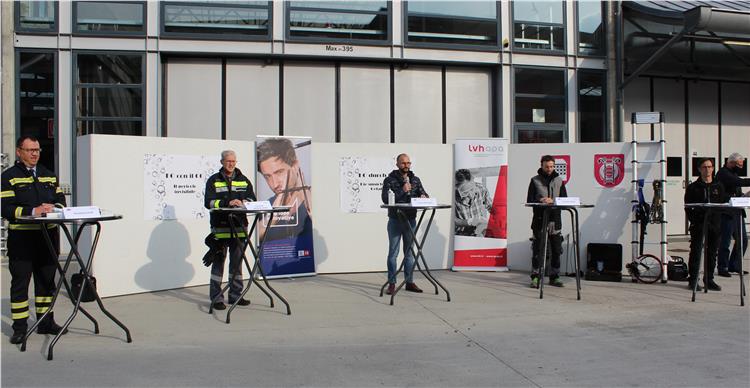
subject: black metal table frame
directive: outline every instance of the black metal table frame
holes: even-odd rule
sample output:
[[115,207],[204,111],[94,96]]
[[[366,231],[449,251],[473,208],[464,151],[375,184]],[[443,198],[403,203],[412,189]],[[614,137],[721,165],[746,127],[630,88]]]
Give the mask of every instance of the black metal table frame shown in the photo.
[[[287,315],[291,315],[290,304],[269,284],[261,263],[261,256],[268,230],[261,238],[257,250],[250,241],[260,218],[268,213],[269,217],[268,224],[270,226],[274,213],[290,211],[288,207],[277,207],[271,210],[249,210],[242,208],[226,208],[212,209],[211,211],[223,213],[227,213],[230,227],[230,238],[235,238],[237,243],[242,245],[241,254],[241,260],[236,263],[237,268],[230,268],[228,281],[219,294],[212,300],[209,309],[209,314],[213,314],[213,305],[229,288],[234,280],[232,275],[240,272],[243,261],[249,273],[249,281],[247,285],[243,290],[239,298],[233,302],[227,312],[225,323],[229,324],[232,312],[247,293],[254,283],[269,299],[270,307],[274,308],[274,300],[272,296],[260,283],[256,278],[257,273],[259,272],[266,287],[286,305]],[[240,215],[245,216],[248,214],[254,214],[254,219],[248,232],[242,237],[239,231],[244,231],[241,221],[237,219]],[[246,251],[249,246],[254,258],[254,263],[252,267],[250,266],[246,255]]]
[[[58,255],[48,231],[47,225],[52,224],[59,225],[63,231],[70,245],[70,251],[63,266],[60,265],[59,260],[55,260],[57,271],[60,275],[51,303],[48,309],[28,330],[19,350],[25,351],[28,338],[34,330],[53,310],[63,284],[74,305],[73,311],[64,323],[59,333],[53,338],[48,347],[48,360],[53,360],[53,350],[55,345],[76,316],[79,310],[94,324],[94,333],[99,334],[98,322],[81,306],[81,298],[88,285],[92,284],[91,268],[101,232],[101,226],[100,221],[105,221],[121,219],[123,217],[114,215],[95,218],[65,219],[53,218],[31,217],[18,218],[19,222],[41,225],[40,226],[48,248],[55,258]],[[75,298],[66,277],[67,271],[74,256],[80,267],[83,278],[80,290]],[[87,263],[83,261],[78,246],[79,240],[87,226],[96,228]],[[88,287],[94,294],[98,305],[102,312],[116,324],[125,331],[127,343],[131,343],[132,339],[129,329],[105,308],[95,287]],[[66,224],[80,224],[74,238],[71,234]]]
[[[411,252],[414,258],[415,266],[422,275],[431,283],[434,288],[435,295],[439,294],[438,285],[446,293],[447,301],[451,301],[450,293],[431,273],[424,257],[423,252],[424,244],[435,215],[436,209],[450,208],[450,205],[440,205],[436,206],[405,206],[395,207],[398,218],[404,228],[409,229],[411,236],[411,243],[408,248]],[[403,209],[411,209],[422,210],[419,219],[414,229],[412,229],[407,217],[403,213]],[[430,216],[421,239],[422,240],[418,240],[417,235],[427,210],[431,210]],[[406,283],[406,278],[395,289],[390,298],[390,305],[393,305],[395,296]],[[394,275],[394,279],[398,278],[398,274],[403,270],[405,263],[403,259]],[[381,287],[379,296],[383,296],[385,287],[388,285],[391,279],[388,279]],[[424,272],[422,269],[419,262],[420,257],[424,266]],[[385,205],[381,205],[381,208],[388,208],[393,206]],[[414,245],[417,249],[416,253],[414,250]]]
[[[744,283],[742,263],[743,259],[743,236],[741,236],[743,219],[741,212],[745,207],[737,207],[724,204],[686,204],[685,208],[703,208],[706,210],[704,215],[702,248],[702,253],[698,257],[698,267],[700,267],[702,261],[704,273],[704,279],[710,271],[713,271],[713,268],[708,269],[708,261],[704,259],[708,253],[707,235],[708,227],[708,218],[712,212],[718,209],[725,215],[728,209],[732,213],[736,213],[737,224],[739,239],[735,242],[738,246],[740,257],[739,263],[740,295],[740,305],[745,306],[744,298],[746,291]],[[691,301],[695,302],[696,298],[698,279],[695,279],[692,290],[692,296]],[[708,288],[704,286],[704,293],[708,293]]]
[[576,280],[577,300],[581,300],[580,263],[580,233],[578,208],[593,208],[593,205],[560,205],[536,203],[527,203],[526,206],[534,208],[538,207],[543,208],[542,226],[540,232],[542,240],[539,249],[543,254],[540,266],[539,282],[537,287],[539,290],[539,298],[543,299],[544,278],[548,253],[547,247],[549,236],[548,228],[549,222],[549,213],[553,210],[557,209],[566,211],[570,214],[573,240],[573,248],[575,252],[575,264]]

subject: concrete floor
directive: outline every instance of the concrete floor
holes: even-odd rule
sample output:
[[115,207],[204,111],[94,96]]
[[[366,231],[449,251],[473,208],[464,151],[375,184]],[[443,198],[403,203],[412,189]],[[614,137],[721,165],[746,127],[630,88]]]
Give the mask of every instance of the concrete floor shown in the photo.
[[[7,341],[11,332],[8,296],[9,275],[6,262],[2,269],[2,386],[395,386],[468,386],[553,387],[557,386],[746,387],[750,384],[750,322],[748,306],[740,307],[738,276],[717,279],[724,291],[701,294],[693,304],[685,282],[646,285],[631,283],[627,277],[622,283],[583,281],[582,300],[576,301],[575,278],[565,278],[566,288],[545,287],[545,299],[539,300],[537,291],[528,287],[528,274],[517,272],[495,273],[455,273],[437,270],[434,275],[450,289],[453,301],[447,302],[444,295],[399,293],[393,307],[377,293],[385,278],[383,273],[324,275],[300,279],[275,280],[271,283],[291,303],[292,315],[288,317],[282,307],[270,308],[266,297],[257,290],[250,290],[253,305],[236,309],[228,326],[223,321],[226,311],[207,315],[207,286],[104,299],[105,306],[130,328],[134,342],[126,344],[124,333],[91,304],[85,305],[99,320],[102,334],[94,335],[90,324],[80,313],[55,348],[55,360],[47,362],[45,350],[52,336],[31,335],[26,353]],[[55,311],[60,324],[72,306],[65,298]],[[428,282],[416,274],[418,284],[428,292]],[[669,245],[682,256],[688,256],[678,244]]]

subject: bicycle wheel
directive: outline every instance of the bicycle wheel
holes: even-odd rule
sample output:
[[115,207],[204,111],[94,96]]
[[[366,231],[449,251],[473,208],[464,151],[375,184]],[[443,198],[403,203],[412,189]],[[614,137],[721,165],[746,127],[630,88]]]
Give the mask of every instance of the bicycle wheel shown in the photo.
[[660,259],[653,255],[649,254],[644,254],[637,258],[634,263],[637,270],[633,272],[636,278],[640,281],[648,284],[653,283],[661,279],[663,268]]

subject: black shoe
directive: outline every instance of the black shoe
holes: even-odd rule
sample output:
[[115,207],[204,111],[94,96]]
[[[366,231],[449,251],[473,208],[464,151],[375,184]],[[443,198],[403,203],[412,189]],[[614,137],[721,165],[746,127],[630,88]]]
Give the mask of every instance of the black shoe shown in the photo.
[[26,330],[22,330],[15,330],[10,338],[10,343],[13,344],[18,344],[22,343],[24,338],[26,334]]
[[714,291],[721,291],[721,287],[712,280],[708,280],[710,281],[704,282],[704,286],[709,290]]
[[213,309],[216,310],[224,310],[226,309],[226,305],[222,302],[217,302],[213,304]]
[[725,271],[722,270],[718,271],[718,276],[723,277],[732,277],[732,276],[729,271]]
[[[251,304],[251,302],[250,301],[243,298],[241,298],[237,303],[237,305],[242,306],[247,306]],[[230,304],[234,304],[234,302],[230,302]]]
[[[739,274],[739,271],[737,270],[731,270],[731,269],[727,272]],[[745,275],[749,274],[749,272],[744,270],[742,271],[743,275]]]
[[61,330],[63,334],[67,334],[69,330],[65,329],[63,332],[61,326],[57,325],[54,321],[50,320],[46,323],[40,323],[37,329],[37,334],[47,334],[56,335],[61,332]]
[[424,291],[418,287],[415,283],[406,283],[405,289],[410,292],[421,293]]

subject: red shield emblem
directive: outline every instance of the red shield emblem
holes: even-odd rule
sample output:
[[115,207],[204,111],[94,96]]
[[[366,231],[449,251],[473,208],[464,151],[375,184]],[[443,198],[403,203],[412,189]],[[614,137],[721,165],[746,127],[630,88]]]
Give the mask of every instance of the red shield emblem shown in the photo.
[[594,175],[596,180],[601,186],[609,188],[619,185],[622,181],[624,177],[624,154],[594,154]]
[[570,168],[571,162],[570,155],[552,155],[554,159],[555,166],[555,170],[561,178],[566,185],[571,177],[571,166]]

